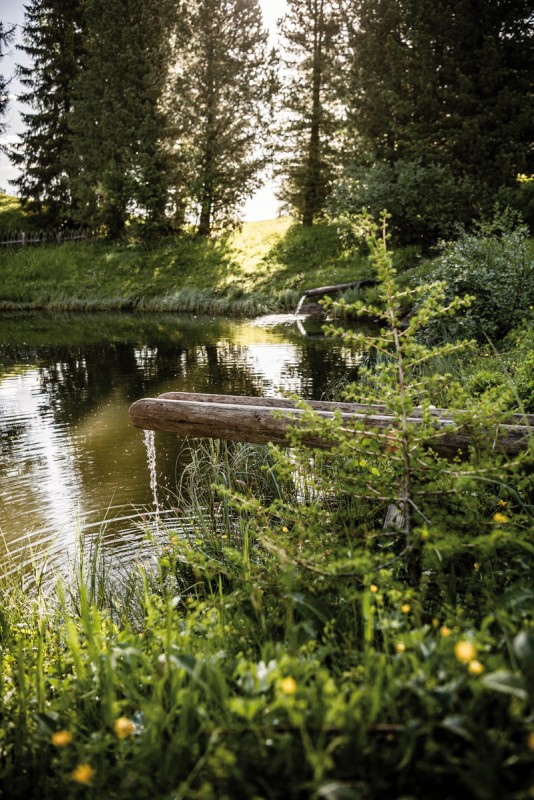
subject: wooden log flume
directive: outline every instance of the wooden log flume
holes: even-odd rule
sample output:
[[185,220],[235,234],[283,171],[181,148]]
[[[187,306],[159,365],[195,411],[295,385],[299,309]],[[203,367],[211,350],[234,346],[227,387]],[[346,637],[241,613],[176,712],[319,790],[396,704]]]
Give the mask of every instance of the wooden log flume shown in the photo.
[[361,280],[339,284],[324,286],[306,290],[303,292],[296,309],[294,313],[298,315],[305,301],[309,297],[315,297],[322,296],[336,292],[343,291],[347,289],[356,289],[369,286],[373,286],[377,283],[376,279],[359,279]]
[[[280,398],[261,398],[172,392],[163,394],[156,398],[147,398],[136,401],[129,410],[129,416],[134,426],[146,430],[169,432],[185,437],[212,438],[263,444],[268,442],[281,445],[289,445],[288,429],[304,418],[305,411],[296,407],[293,401]],[[322,419],[331,419],[335,411],[339,412],[343,423],[349,426],[357,422],[364,422],[366,430],[387,433],[395,427],[395,418],[385,413],[384,407],[320,401],[312,401],[308,403]],[[487,432],[494,450],[514,456],[527,448],[534,428],[534,416],[511,415],[510,424],[500,424]],[[470,442],[469,430],[459,429],[444,409],[436,409],[432,412],[435,419],[435,433],[429,440],[429,446],[441,455],[452,456],[467,450]],[[320,435],[304,433],[301,440],[304,445],[328,450],[333,444]],[[416,425],[421,423],[421,410],[415,410],[410,422]]]

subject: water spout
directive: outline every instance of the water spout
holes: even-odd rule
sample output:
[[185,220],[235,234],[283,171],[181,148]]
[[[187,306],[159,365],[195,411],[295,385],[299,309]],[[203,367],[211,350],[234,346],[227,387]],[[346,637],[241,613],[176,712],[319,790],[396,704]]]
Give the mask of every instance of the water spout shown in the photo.
[[299,301],[299,302],[294,312],[294,316],[298,316],[303,305],[308,295],[307,294],[303,294]]
[[155,519],[156,527],[159,528],[160,510],[157,492],[156,452],[155,443],[155,435],[154,431],[144,430],[144,440],[147,452],[147,459],[150,481],[150,487],[152,491],[155,514]]

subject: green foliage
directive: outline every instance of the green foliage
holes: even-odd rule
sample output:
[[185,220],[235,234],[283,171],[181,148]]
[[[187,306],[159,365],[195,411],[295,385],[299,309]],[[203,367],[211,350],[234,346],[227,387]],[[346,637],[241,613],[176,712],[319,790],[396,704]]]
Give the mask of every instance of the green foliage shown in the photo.
[[22,170],[14,183],[18,190],[24,208],[39,215],[40,224],[55,226],[72,220],[74,202],[71,182],[73,177],[71,160],[72,138],[68,117],[72,110],[74,81],[79,74],[85,18],[80,0],[34,0],[25,8],[24,43],[21,48],[32,60],[31,66],[20,66],[21,82],[25,90],[19,99],[32,110],[21,115],[25,125],[20,141],[11,154],[12,162]]
[[86,32],[84,38],[83,66],[74,84],[74,98],[68,121],[73,144],[70,162],[72,190],[77,203],[76,220],[103,229],[113,238],[123,235],[127,220],[134,214],[144,222],[143,228],[150,233],[164,225],[172,174],[168,151],[171,146],[168,115],[162,105],[171,55],[170,42],[175,30],[175,5],[171,2],[141,2],[137,0],[121,0],[112,4],[98,0],[91,0],[85,7]]
[[534,302],[534,256],[525,226],[518,224],[516,216],[505,211],[488,224],[481,224],[471,233],[462,232],[458,239],[442,244],[440,256],[435,260],[429,279],[445,281],[447,299],[468,295],[474,299],[468,311],[458,319],[434,322],[428,327],[427,334],[435,340],[444,336],[450,338],[467,337],[498,342],[523,318],[527,316]]
[[[529,129],[532,116],[532,99],[527,88],[531,83],[532,10],[529,2],[490,1],[452,4],[446,0],[360,0],[342,3],[347,32],[348,50],[339,86],[341,100],[347,107],[346,157],[347,176],[356,208],[361,207],[363,198],[378,202],[391,186],[393,199],[387,198],[387,207],[392,209],[394,224],[399,226],[403,241],[432,241],[436,234],[443,235],[453,220],[466,224],[490,210],[496,199],[525,205],[517,174],[533,172]],[[456,215],[451,217],[451,206],[456,203]]]
[[357,214],[363,206],[376,217],[385,206],[393,209],[391,226],[396,242],[426,246],[440,238],[453,235],[459,220],[468,218],[478,188],[467,178],[458,180],[447,166],[438,164],[426,164],[421,160],[399,159],[393,163],[377,162],[370,166],[350,167],[345,170],[342,180],[336,185],[329,203],[332,216]]
[[272,82],[267,45],[267,33],[263,28],[261,10],[257,0],[197,0],[184,4],[182,25],[174,53],[172,117],[176,140],[173,147],[178,153],[178,180],[175,190],[183,206],[176,211],[184,220],[193,218],[201,235],[208,235],[214,230],[235,226],[243,203],[261,183],[259,174],[265,166],[269,148],[265,130],[270,122]]
[[336,130],[338,125],[335,113],[334,66],[340,41],[340,23],[336,2],[321,0],[312,3],[301,0],[289,0],[281,28],[283,47],[282,57],[283,65],[279,103],[281,122],[278,133],[278,148],[280,155],[278,171],[284,180],[279,197],[307,227],[323,214],[332,186],[337,158],[335,151]]
[[[6,125],[3,119],[7,112],[9,100],[7,92],[9,81],[2,75],[0,75],[0,134],[4,132]],[[12,40],[14,31],[15,30],[7,28],[3,22],[0,22],[0,63],[3,57],[4,59],[6,49]]]
[[[427,396],[440,378],[426,378],[421,368],[430,358],[446,358],[454,347],[424,348],[415,334],[433,316],[450,313],[442,305],[443,285],[426,286],[425,300],[404,331],[399,326],[400,299],[385,237],[370,228],[369,246],[381,289],[376,306],[355,303],[355,311],[380,317],[387,327],[371,341],[378,359],[347,392],[350,399],[381,400],[393,417],[391,428],[383,429],[370,414],[361,425],[321,419],[302,404],[304,427],[332,441],[327,453],[301,446],[288,450],[232,444],[194,442],[194,459],[179,488],[177,515],[196,523],[186,534],[160,532],[152,569],[142,567],[114,592],[102,590],[98,560],[80,563],[74,591],[57,590],[33,597],[14,584],[2,586],[0,621],[0,779],[13,798],[106,797],[164,800],[171,798],[341,798],[415,797],[516,800],[530,792],[534,765],[534,731],[532,722],[534,649],[532,571],[532,452],[508,460],[498,454],[490,431],[499,415],[485,404],[451,421],[449,435],[470,427],[473,443],[461,458],[443,459],[428,446],[442,440]],[[339,329],[335,335],[358,344],[359,340]],[[300,425],[292,433],[296,445],[305,433]],[[394,517],[385,513],[393,502],[398,509]]]

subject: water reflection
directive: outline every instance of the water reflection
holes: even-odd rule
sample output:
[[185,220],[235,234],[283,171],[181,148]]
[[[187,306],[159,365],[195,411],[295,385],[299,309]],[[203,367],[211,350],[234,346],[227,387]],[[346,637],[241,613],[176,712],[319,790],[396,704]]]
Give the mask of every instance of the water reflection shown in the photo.
[[[360,355],[327,340],[303,338],[295,324],[276,327],[256,326],[248,322],[170,315],[40,315],[10,315],[0,319],[0,498],[0,559],[7,564],[9,553],[16,563],[38,556],[44,548],[58,564],[72,556],[80,530],[87,539],[107,520],[106,546],[126,557],[135,557],[152,525],[153,491],[150,486],[143,436],[128,421],[127,409],[134,400],[170,391],[203,392],[268,396],[287,389],[309,399],[318,399],[358,364]],[[157,434],[158,497],[163,509],[173,506],[173,489],[188,457],[181,441],[169,434]]]

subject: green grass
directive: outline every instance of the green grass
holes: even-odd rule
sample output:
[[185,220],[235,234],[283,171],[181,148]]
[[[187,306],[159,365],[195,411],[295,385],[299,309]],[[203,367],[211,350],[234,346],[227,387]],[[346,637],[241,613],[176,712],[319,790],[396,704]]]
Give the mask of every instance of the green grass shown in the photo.
[[30,226],[28,219],[22,211],[19,199],[5,194],[0,193],[0,237],[13,232],[24,231],[30,231]]
[[[419,397],[427,398],[434,379],[417,370],[413,385],[404,380],[425,355],[447,356],[447,349],[426,350],[392,320],[392,328],[375,342],[383,352],[395,333],[397,363],[383,361],[368,384],[372,400],[383,399],[396,420],[387,435],[372,426],[305,414],[306,424],[333,443],[328,453],[296,445],[290,450],[246,445],[192,442],[192,462],[177,488],[176,519],[196,520],[183,534],[161,531],[151,561],[119,574],[95,547],[87,563],[80,559],[69,582],[26,592],[22,579],[0,585],[0,786],[7,787],[9,800],[100,799],[127,800],[409,800],[527,800],[534,792],[534,592],[532,588],[533,450],[509,460],[499,456],[488,433],[501,417],[496,403],[481,403],[455,424],[470,427],[473,444],[467,457],[443,461],[423,443],[435,430],[431,414],[426,414],[425,429],[401,424]],[[389,257],[380,250],[374,257],[389,295],[388,311],[398,308]],[[405,521],[387,526],[383,522],[392,503],[402,509]]]
[[[140,566],[113,587],[109,583],[110,566],[95,558],[79,565],[69,584],[32,595],[5,581],[0,590],[0,780],[11,800],[50,800],[55,797],[128,800],[220,800],[373,799],[391,797],[476,800],[521,800],[528,797],[534,763],[532,592],[526,553],[512,531],[501,529],[492,546],[472,542],[467,555],[461,546],[437,559],[435,540],[425,544],[425,576],[418,588],[408,588],[398,568],[383,569],[362,579],[340,575],[329,580],[263,547],[251,521],[261,501],[272,538],[283,535],[284,520],[275,513],[279,502],[291,503],[297,514],[305,485],[314,492],[312,474],[303,476],[297,492],[295,479],[277,479],[277,457],[266,448],[195,443],[195,459],[182,487],[181,510],[198,518],[198,529],[187,540],[172,534],[156,548],[155,566],[150,572]],[[227,492],[243,491],[244,483],[252,505],[237,510]]]
[[0,309],[113,310],[187,311],[245,315],[293,309],[302,289],[351,280],[369,275],[368,259],[344,250],[340,243],[336,227],[325,223],[306,229],[293,224],[287,217],[275,221],[245,224],[241,230],[217,239],[206,241],[186,236],[166,239],[153,245],[95,242],[18,248],[0,252],[0,269],[2,276],[0,292]]

